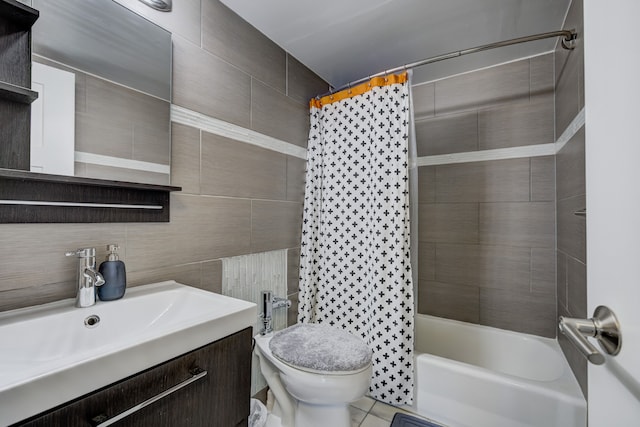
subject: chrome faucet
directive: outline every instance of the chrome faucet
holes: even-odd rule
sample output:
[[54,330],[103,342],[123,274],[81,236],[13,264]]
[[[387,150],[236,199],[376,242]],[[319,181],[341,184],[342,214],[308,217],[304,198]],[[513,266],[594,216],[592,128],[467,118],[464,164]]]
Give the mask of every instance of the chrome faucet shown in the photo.
[[262,318],[263,327],[261,331],[261,335],[265,335],[273,331],[272,322],[272,310],[278,308],[284,307],[288,308],[291,307],[291,301],[285,298],[274,297],[272,291],[262,291],[261,296],[262,313],[260,315],[261,320]]
[[96,271],[96,267],[95,248],[82,248],[72,252],[68,252],[64,254],[69,257],[76,256],[79,260],[77,274],[77,284],[76,307],[88,307],[94,305],[96,301],[96,292],[95,288],[103,285],[105,281],[101,274]]

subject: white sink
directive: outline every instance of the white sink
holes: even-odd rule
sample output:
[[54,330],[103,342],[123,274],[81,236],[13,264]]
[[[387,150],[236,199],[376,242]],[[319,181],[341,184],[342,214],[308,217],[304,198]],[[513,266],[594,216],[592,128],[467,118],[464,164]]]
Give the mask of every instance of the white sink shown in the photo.
[[92,307],[76,308],[72,299],[0,313],[0,425],[11,424],[102,387],[253,325],[258,314],[255,304],[168,281],[128,289],[124,299],[108,302],[99,302]]

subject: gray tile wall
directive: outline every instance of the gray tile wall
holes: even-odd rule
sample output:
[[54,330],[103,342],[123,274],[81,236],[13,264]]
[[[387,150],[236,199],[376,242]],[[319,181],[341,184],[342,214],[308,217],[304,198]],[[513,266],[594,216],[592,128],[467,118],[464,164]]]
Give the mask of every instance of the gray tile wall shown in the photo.
[[[296,262],[300,237],[304,164],[303,160],[211,134],[189,126],[172,123],[171,185],[182,186],[184,191],[171,195],[171,222],[155,224],[0,224],[0,237],[5,244],[0,247],[0,311],[71,297],[75,294],[75,260],[64,257],[64,251],[87,246],[97,246],[99,259],[104,259],[106,244],[119,242],[128,273],[129,286],[170,279],[217,292],[221,291],[221,257],[289,248],[289,297],[297,301],[297,281]],[[174,44],[173,102],[189,109],[282,139],[300,146],[306,146],[308,119],[308,98],[326,90],[327,84],[215,0],[192,0],[175,2],[172,14],[156,12],[135,0],[118,0],[172,31]]]
[[578,34],[575,49],[570,51],[557,46],[555,53],[556,110],[556,132],[559,137],[575,116],[584,106],[584,49],[583,0],[572,0],[563,29],[575,29]]
[[[573,317],[588,318],[586,296],[587,291],[586,274],[586,219],[572,214],[577,210],[585,208],[585,131],[583,127],[565,146],[557,155],[556,169],[557,223],[557,309],[559,315]],[[557,88],[556,93],[556,131],[560,134],[584,106],[584,36],[582,0],[573,0],[567,16],[564,29],[576,28],[579,34],[576,49],[570,52],[559,47],[555,52],[556,63],[555,74]],[[567,339],[564,335],[558,334],[558,340],[584,393],[587,397],[587,361]]]
[[[34,61],[75,74],[75,149],[82,152],[164,165],[169,165],[171,153],[170,126],[170,103],[166,101],[122,86],[77,70],[69,68],[40,56],[34,56]],[[126,168],[117,168],[87,163],[75,162],[75,176],[166,185],[170,185],[170,177],[168,173],[158,173]]]
[[[555,157],[547,156],[422,167],[419,171],[419,273],[418,312],[550,337],[556,336],[556,272]],[[423,156],[551,143],[555,141],[554,116],[554,54],[549,54],[414,87],[418,155]]]

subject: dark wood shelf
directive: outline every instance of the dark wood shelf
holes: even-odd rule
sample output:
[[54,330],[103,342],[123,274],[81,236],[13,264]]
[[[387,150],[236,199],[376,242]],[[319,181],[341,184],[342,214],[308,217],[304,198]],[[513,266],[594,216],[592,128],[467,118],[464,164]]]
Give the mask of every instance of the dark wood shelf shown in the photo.
[[0,99],[26,104],[30,104],[38,98],[38,92],[33,91],[29,89],[25,88],[1,81],[0,82]]
[[4,17],[21,26],[25,30],[29,30],[38,18],[39,16],[39,11],[15,0],[0,0],[0,17]]
[[181,191],[182,187],[140,183],[122,181],[108,180],[89,178],[70,176],[46,174],[26,171],[0,168],[0,179],[17,179],[29,181],[56,183],[81,184],[82,185],[112,187],[140,190],[167,191],[165,192]]
[[36,173],[7,169],[0,169],[0,223],[93,223],[116,222],[170,222],[170,192],[181,191],[181,187],[103,180]]

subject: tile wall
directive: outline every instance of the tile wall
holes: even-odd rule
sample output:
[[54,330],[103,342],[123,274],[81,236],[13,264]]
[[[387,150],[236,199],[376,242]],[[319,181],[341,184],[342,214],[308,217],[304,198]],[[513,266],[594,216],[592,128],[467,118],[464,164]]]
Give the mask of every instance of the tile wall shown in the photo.
[[[419,272],[418,312],[548,337],[556,336],[555,158],[550,156],[424,166],[419,168]],[[551,143],[555,142],[554,117],[554,54],[547,54],[461,75],[414,87],[418,157]]]
[[[143,93],[60,64],[38,55],[33,55],[33,61],[75,74],[75,150],[80,152],[151,163],[168,168],[171,160],[170,102]],[[116,168],[108,166],[75,161],[75,176],[100,179],[126,181],[164,185],[170,185],[170,174],[123,167]]]
[[[557,164],[551,156],[420,167],[420,219],[419,312],[546,336],[555,336],[556,314],[586,316],[584,225],[571,211],[584,207],[584,132],[579,133],[557,156]],[[221,257],[288,248],[289,297],[297,302],[297,267],[304,160],[208,133],[176,122],[172,126],[172,184],[184,187],[182,192],[172,194],[172,221],[168,224],[1,224],[0,235],[5,244],[0,247],[0,311],[74,296],[74,261],[63,256],[64,252],[82,246],[96,246],[102,258],[106,243],[120,243],[131,286],[169,278],[214,291],[221,291]],[[117,0],[174,33],[173,103],[304,147],[308,123],[306,99],[326,89],[325,83],[216,0],[187,0],[175,3],[171,15],[153,11],[136,0]],[[583,106],[583,55],[580,47],[570,54],[562,51],[414,87],[419,156],[551,143]],[[586,365],[561,336],[560,341],[584,390],[586,386]],[[566,25],[582,27],[581,0],[574,0]],[[295,323],[295,306],[290,311],[290,323]],[[557,252],[555,234],[556,220],[558,225]],[[554,83],[556,91],[554,130]]]
[[[585,129],[584,127],[558,152],[556,161],[557,233],[557,299],[558,315],[582,318],[590,318],[592,313],[587,313],[586,248],[586,218],[574,215],[575,211],[585,208]],[[584,108],[584,36],[582,0],[573,0],[563,28],[568,29],[575,28],[579,35],[576,47],[572,52],[559,48],[555,51],[556,73],[556,133],[561,134],[574,117]],[[587,361],[567,339],[564,335],[558,334],[558,340],[581,386],[583,393],[587,396]]]
[[[171,223],[154,224],[0,224],[0,237],[4,243],[0,248],[0,311],[75,296],[75,260],[64,256],[64,252],[86,246],[97,246],[99,259],[103,259],[107,243],[119,243],[127,267],[129,286],[170,279],[217,292],[221,290],[221,258],[276,249],[289,249],[289,260],[296,260],[301,224],[304,160],[208,133],[197,128],[175,123],[171,126],[172,140],[171,165],[172,185],[183,186],[183,191],[171,195]],[[163,26],[173,33],[174,54],[173,85],[173,104],[253,130],[298,146],[306,146],[308,123],[308,98],[326,90],[327,84],[216,0],[186,0],[174,3],[174,11],[169,14],[153,11],[136,0],[119,0],[125,5]],[[293,279],[288,290],[296,300],[297,286]]]

